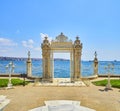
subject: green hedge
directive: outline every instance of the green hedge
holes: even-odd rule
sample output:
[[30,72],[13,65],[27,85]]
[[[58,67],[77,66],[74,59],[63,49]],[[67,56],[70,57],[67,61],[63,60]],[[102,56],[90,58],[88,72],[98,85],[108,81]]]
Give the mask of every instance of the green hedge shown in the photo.
[[[120,88],[120,80],[116,79],[111,79],[110,82],[112,87],[116,88]],[[94,85],[99,86],[106,86],[108,82],[108,80],[107,79],[103,79],[105,80],[97,81],[92,82]]]
[[[20,79],[11,79],[11,84],[12,82],[13,86],[20,85],[24,85],[24,81]],[[0,87],[7,87],[7,85],[9,81],[8,79],[0,79]],[[29,83],[25,81],[26,86],[27,84]]]

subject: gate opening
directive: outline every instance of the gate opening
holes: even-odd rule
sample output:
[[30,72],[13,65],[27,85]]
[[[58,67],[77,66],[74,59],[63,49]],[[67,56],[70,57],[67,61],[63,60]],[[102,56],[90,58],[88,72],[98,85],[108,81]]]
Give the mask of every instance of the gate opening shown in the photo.
[[54,56],[54,67],[53,71],[54,69],[53,77],[56,78],[70,78],[70,69],[71,71],[70,64],[70,53],[54,53],[53,58]]

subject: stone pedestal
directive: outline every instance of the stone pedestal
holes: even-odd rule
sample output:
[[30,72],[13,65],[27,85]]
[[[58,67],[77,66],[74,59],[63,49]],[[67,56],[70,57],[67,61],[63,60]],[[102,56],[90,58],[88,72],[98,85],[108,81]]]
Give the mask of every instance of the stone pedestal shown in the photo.
[[30,56],[30,52],[28,52],[27,67],[26,71],[27,77],[31,77],[32,75],[32,62]]
[[95,50],[95,54],[93,55],[95,55],[94,62],[94,67],[93,65],[94,69],[94,75],[97,76],[98,76],[98,63],[97,54]]
[[8,83],[7,88],[8,89],[14,88],[13,87],[12,83]]
[[112,90],[111,84],[110,81],[110,74],[108,74],[108,82],[105,89],[108,90]]

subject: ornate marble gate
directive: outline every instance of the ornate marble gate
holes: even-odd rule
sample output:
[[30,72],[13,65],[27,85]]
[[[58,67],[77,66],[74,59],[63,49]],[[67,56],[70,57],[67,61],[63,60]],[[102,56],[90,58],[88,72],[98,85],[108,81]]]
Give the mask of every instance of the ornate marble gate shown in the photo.
[[75,39],[74,43],[70,40],[68,40],[68,37],[67,37],[62,33],[56,37],[56,39],[51,41],[51,44],[49,41],[46,36],[41,46],[42,50],[43,64],[43,80],[52,82],[53,81],[54,69],[54,64],[53,66],[54,62],[53,53],[56,52],[69,52],[70,54],[70,74],[71,82],[73,82],[80,79],[81,77],[81,56],[82,48],[82,44],[79,39],[79,37],[76,37],[76,41]]

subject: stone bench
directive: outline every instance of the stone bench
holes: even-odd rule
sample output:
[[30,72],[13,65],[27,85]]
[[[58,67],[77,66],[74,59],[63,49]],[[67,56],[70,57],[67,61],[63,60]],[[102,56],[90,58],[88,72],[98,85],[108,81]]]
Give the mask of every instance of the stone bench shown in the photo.
[[92,109],[82,106],[80,106],[80,101],[65,100],[48,100],[50,101],[45,101],[45,105],[47,106],[43,106],[29,110],[30,111],[94,111],[96,110]]
[[68,100],[51,100],[49,101],[45,101],[45,105],[47,106],[54,105],[55,106],[56,105],[69,104],[76,105],[80,106],[80,101],[76,101]]

